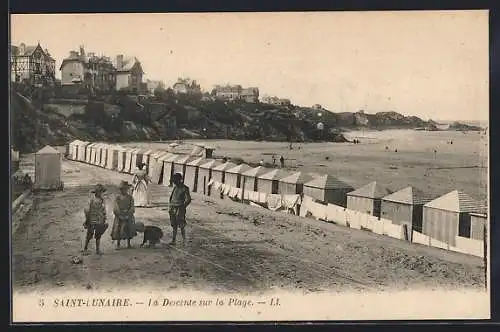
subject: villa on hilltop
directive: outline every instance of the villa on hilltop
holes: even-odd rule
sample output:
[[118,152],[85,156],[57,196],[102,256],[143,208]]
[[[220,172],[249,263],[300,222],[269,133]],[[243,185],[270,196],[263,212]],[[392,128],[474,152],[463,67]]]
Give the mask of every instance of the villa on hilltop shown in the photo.
[[276,96],[270,97],[271,96],[266,96],[262,98],[262,102],[267,104],[274,105],[287,106],[291,105],[291,101],[289,99],[274,97]]
[[192,80],[188,78],[178,78],[177,82],[173,85],[173,89],[176,94],[201,94],[201,88],[199,84],[198,84],[196,80]]
[[144,73],[141,62],[137,58],[133,56],[126,57],[120,54],[116,56],[116,91],[124,90],[128,90],[132,92],[137,92],[141,91],[144,87],[142,82]]
[[82,45],[79,52],[75,51],[71,51],[68,57],[63,60],[60,67],[61,73],[61,84],[64,89],[69,90],[83,86],[88,88],[93,91],[97,90],[104,91],[111,91],[115,88],[116,82],[116,70],[109,57],[103,56],[96,56],[93,52],[86,53]]
[[216,85],[214,91],[215,89],[215,97],[220,100],[228,101],[243,100],[249,103],[257,103],[259,100],[259,89],[255,87],[244,88],[240,85],[227,85],[223,86],[219,85]]
[[41,47],[40,43],[34,46],[28,46],[22,43],[18,46],[11,45],[10,52],[11,81],[16,83],[27,82],[32,85],[52,85],[55,81],[55,60],[50,54],[48,50]]

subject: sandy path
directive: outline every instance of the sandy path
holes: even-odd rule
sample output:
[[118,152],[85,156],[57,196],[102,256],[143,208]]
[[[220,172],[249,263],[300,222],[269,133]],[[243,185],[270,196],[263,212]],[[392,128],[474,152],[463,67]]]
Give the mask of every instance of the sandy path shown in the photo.
[[[114,186],[122,179],[130,180],[131,176],[80,163],[64,161],[63,165],[66,188],[63,192],[36,195],[33,213],[23,222],[13,241],[13,261],[14,283],[16,290],[23,291],[46,289],[51,287],[110,290],[134,284],[156,286],[163,289],[188,288],[200,290],[254,292],[276,289],[292,289],[307,292],[370,288],[385,289],[427,287],[481,287],[484,282],[482,260],[474,257],[423,246],[412,245],[398,240],[322,222],[256,208],[230,201],[193,194],[193,202],[188,212],[188,244],[174,247],[163,244],[154,249],[138,247],[141,237],[134,238],[134,249],[115,250],[108,233],[103,237],[104,256],[91,255],[85,257],[82,265],[71,264],[71,256],[78,255],[83,243],[83,210],[88,198],[88,187],[72,187],[99,182],[108,184],[108,215],[111,216],[111,199],[116,190]],[[171,234],[164,207],[170,188],[155,185],[152,189],[155,208],[137,210],[136,219],[146,223],[160,226],[166,235],[162,242],[169,242]]]

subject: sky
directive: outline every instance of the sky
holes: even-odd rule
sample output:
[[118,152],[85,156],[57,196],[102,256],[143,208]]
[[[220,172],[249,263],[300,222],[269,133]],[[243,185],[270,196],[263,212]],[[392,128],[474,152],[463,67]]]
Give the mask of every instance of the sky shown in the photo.
[[197,80],[204,90],[210,91],[215,84],[236,84],[259,87],[261,97],[267,95],[288,98],[296,105],[311,106],[316,103],[333,112],[353,112],[363,109],[368,113],[393,110],[406,115],[414,115],[425,119],[487,121],[489,109],[488,11],[421,11],[417,12],[326,12],[288,13],[193,13],[147,14],[79,14],[11,15],[11,43],[33,45],[39,42],[56,60],[57,76],[60,77],[59,65],[71,50],[78,50],[80,45],[84,45],[86,51],[115,58],[117,54],[138,57],[146,74],[144,79],[163,80],[169,87],[180,77],[187,77]]

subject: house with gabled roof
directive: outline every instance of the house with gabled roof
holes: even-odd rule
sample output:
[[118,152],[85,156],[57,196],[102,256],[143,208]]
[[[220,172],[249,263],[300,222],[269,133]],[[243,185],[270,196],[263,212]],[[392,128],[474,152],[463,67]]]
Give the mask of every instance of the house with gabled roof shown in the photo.
[[47,49],[43,49],[39,42],[37,45],[27,45],[22,42],[19,46],[11,45],[10,50],[11,81],[20,83],[25,82],[29,84],[37,86],[46,84],[51,85],[55,83],[55,64],[56,60],[52,57]]
[[371,182],[366,185],[351,192],[347,193],[347,208],[351,210],[357,211],[378,217],[380,217],[381,211],[381,201],[382,197],[386,196],[391,193],[389,189],[383,186],[376,181]]
[[279,180],[278,190],[280,194],[303,194],[303,187],[304,183],[311,181],[314,177],[311,175],[304,172],[297,172]]
[[341,180],[331,175],[324,175],[315,178],[312,180],[304,184],[304,188],[303,192],[305,196],[308,196],[314,199],[324,203],[330,203],[345,207],[346,207],[346,194],[354,190],[352,186]]
[[258,176],[258,192],[269,194],[278,194],[279,190],[279,180],[286,177],[291,174],[281,169],[275,169],[267,173]]
[[408,230],[414,230],[418,232],[422,232],[423,206],[435,198],[437,196],[425,192],[417,188],[409,186],[385,196],[381,199],[381,216],[382,218],[391,220],[393,224],[400,225],[407,225]]
[[226,172],[225,179],[225,183],[233,187],[237,188],[241,188],[243,184],[242,177],[242,173],[246,172],[246,171],[251,169],[251,166],[243,163],[227,170]]
[[245,190],[252,191],[258,191],[258,178],[259,176],[269,172],[271,169],[263,167],[264,166],[259,166],[254,168],[253,168],[246,171],[246,172],[242,173],[245,183]]
[[136,57],[132,56],[117,55],[115,67],[116,67],[116,91],[125,90],[132,92],[139,92],[141,89],[144,72],[141,62]]
[[471,238],[471,213],[486,213],[487,209],[485,204],[472,198],[464,192],[458,190],[454,190],[425,204],[423,208],[423,220],[422,233],[432,238],[445,243],[451,246],[456,246],[456,236]]
[[221,164],[221,161],[214,159],[207,159],[209,160],[205,163],[200,165],[198,171],[198,182],[197,187],[198,192],[201,192],[205,194],[209,194],[211,190],[208,186],[209,183],[212,178],[213,173],[213,168]]
[[188,186],[191,190],[193,192],[197,192],[198,188],[198,186],[199,166],[207,162],[207,159],[201,157],[188,162],[186,165],[184,184]]

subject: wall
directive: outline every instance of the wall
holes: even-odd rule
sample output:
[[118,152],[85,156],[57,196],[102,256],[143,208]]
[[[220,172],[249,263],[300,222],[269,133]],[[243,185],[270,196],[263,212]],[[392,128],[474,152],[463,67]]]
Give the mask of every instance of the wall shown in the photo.
[[484,228],[487,223],[487,218],[473,215],[471,217],[471,238],[473,239],[480,240],[484,240]]
[[61,75],[61,84],[64,85],[70,85],[75,84],[71,81],[77,77],[83,81],[84,77],[84,67],[82,63],[80,62],[79,62],[74,61],[66,63],[62,68]]
[[185,179],[184,184],[188,186],[192,192],[197,192],[199,168],[198,166],[186,165]]
[[303,184],[295,184],[279,182],[278,187],[278,192],[281,194],[301,194],[303,191]]
[[454,212],[429,208],[424,206],[423,211],[423,229],[422,233],[431,237],[432,238],[452,246],[455,246],[455,239],[458,233],[459,214]]
[[53,188],[59,185],[61,181],[61,156],[58,154],[48,154],[40,155],[36,154],[35,157],[35,186],[38,188]]
[[374,210],[375,206],[374,205],[374,200],[370,198],[354,196],[347,196],[347,208],[353,210],[365,213],[370,215],[374,215],[375,211]]
[[233,187],[240,188],[241,186],[241,174],[235,173],[226,173],[225,178],[225,183]]
[[118,91],[123,88],[128,88],[129,86],[129,75],[126,73],[117,73],[116,78],[116,90]]

